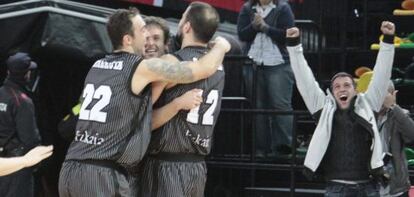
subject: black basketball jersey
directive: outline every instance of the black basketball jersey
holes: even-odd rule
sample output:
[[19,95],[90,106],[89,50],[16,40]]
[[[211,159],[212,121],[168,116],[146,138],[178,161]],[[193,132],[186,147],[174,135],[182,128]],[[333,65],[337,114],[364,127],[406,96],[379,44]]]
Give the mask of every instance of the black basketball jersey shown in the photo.
[[82,103],[79,116],[79,120],[76,127],[76,136],[69,149],[66,158],[80,160],[88,159],[105,160],[112,160],[127,167],[137,164],[142,158],[147,148],[150,139],[151,125],[150,125],[152,109],[151,94],[150,84],[138,95],[133,94],[131,90],[131,83],[132,77],[138,65],[142,59],[141,57],[130,53],[121,52],[108,55],[94,63],[85,80],[85,84],[81,99]]
[[[161,96],[159,102],[160,105],[165,105],[186,92],[195,88],[202,89],[202,93],[203,101],[199,107],[190,111],[186,111],[182,110],[168,122],[156,131],[153,132],[149,149],[150,154],[157,154],[158,152],[181,153],[194,153],[203,155],[207,155],[211,149],[213,130],[220,112],[222,92],[224,87],[224,71],[221,65],[217,72],[208,78],[193,83],[178,85],[164,91]],[[206,54],[208,49],[204,47],[187,47],[178,51],[174,54],[179,60],[190,61],[194,61]]]

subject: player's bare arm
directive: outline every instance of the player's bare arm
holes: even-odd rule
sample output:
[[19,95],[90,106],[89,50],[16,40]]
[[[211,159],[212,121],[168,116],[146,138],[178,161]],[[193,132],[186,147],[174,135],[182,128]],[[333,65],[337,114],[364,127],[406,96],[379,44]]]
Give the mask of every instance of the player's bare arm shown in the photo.
[[135,94],[139,94],[144,87],[149,83],[157,81],[163,81],[175,83],[190,83],[207,77],[215,73],[217,69],[222,63],[225,53],[230,50],[230,44],[224,38],[218,37],[215,40],[215,45],[208,53],[197,61],[191,62],[178,62],[172,63],[159,58],[148,59],[141,62],[136,70],[132,79],[132,85],[131,83],[132,90]]
[[171,119],[181,110],[190,110],[199,106],[202,102],[201,89],[193,89],[188,91],[182,95],[174,99],[174,100],[167,104],[157,109],[154,109],[152,116],[152,129],[154,130],[160,127],[170,120]]

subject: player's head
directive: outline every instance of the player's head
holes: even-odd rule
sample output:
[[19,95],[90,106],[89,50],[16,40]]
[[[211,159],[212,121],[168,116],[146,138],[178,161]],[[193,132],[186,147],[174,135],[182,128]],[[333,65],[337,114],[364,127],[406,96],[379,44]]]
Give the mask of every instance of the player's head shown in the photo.
[[340,109],[345,109],[349,108],[351,101],[356,94],[357,94],[355,81],[354,81],[352,76],[349,74],[344,72],[340,72],[338,73],[332,77],[331,82],[331,89],[335,99]]
[[194,40],[203,43],[207,43],[213,36],[217,29],[220,19],[218,14],[214,7],[206,3],[200,2],[192,2],[183,14],[181,19],[179,23],[179,28],[177,33],[177,37],[181,42],[184,36],[192,35]]
[[145,47],[145,58],[159,57],[165,54],[168,50],[169,32],[169,28],[167,25],[165,20],[159,17],[154,17],[150,16],[152,17],[146,17],[145,19],[146,27],[149,33]]
[[143,54],[146,40],[148,33],[145,27],[145,23],[141,16],[136,8],[131,8],[127,10],[125,9],[119,9],[112,15],[110,17],[107,24],[107,31],[113,46],[114,50],[123,50],[134,53],[139,54]]

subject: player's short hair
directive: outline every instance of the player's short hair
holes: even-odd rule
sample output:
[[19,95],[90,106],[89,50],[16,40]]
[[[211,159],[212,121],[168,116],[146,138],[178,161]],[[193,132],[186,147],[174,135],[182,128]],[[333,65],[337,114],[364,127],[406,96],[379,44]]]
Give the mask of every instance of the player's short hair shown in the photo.
[[195,38],[200,41],[206,43],[211,39],[217,30],[220,19],[219,15],[214,7],[206,3],[200,2],[194,2],[189,5],[189,7],[186,18],[183,20],[190,22],[192,28],[194,32]]
[[139,14],[139,10],[135,8],[130,8],[128,9],[119,9],[114,13],[110,16],[106,26],[108,34],[114,49],[119,49],[122,45],[122,40],[124,35],[129,35],[134,36],[132,18]]

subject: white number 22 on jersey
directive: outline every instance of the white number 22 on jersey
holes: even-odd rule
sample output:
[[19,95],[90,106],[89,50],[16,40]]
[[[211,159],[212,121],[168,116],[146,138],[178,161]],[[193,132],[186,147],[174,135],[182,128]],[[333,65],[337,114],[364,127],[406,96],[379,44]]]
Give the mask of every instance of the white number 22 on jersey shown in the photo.
[[[84,120],[90,120],[100,122],[106,122],[107,113],[102,111],[101,110],[109,104],[112,93],[111,88],[108,86],[104,85],[100,86],[95,90],[95,88],[93,84],[87,84],[85,88],[84,87],[83,96],[84,100],[80,109],[79,119]],[[95,105],[90,109],[86,109],[93,100],[94,99],[99,99]]]
[[[202,125],[213,125],[214,119],[214,118],[213,114],[216,108],[218,100],[219,94],[218,90],[211,90],[208,95],[206,101],[207,104],[211,104],[211,105],[204,114],[202,120]],[[191,123],[198,124],[199,118],[199,107],[198,107],[191,110],[190,111],[187,116],[187,118],[186,120]]]

